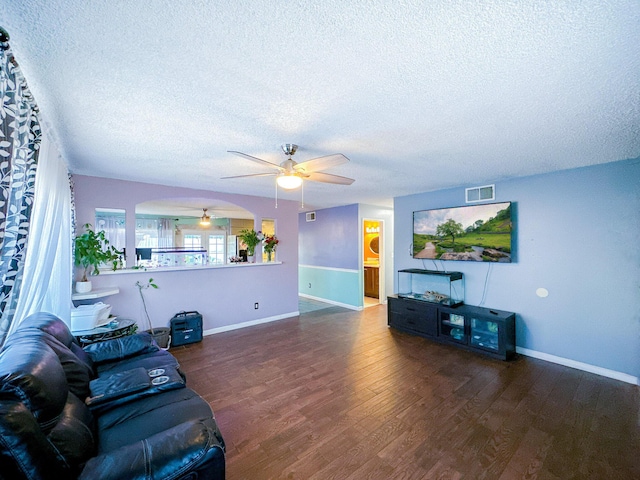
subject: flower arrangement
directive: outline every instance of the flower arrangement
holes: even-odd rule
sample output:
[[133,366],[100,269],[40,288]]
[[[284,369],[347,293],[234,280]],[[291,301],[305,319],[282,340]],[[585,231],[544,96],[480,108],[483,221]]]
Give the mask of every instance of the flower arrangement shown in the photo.
[[240,231],[240,233],[238,236],[243,243],[247,246],[247,255],[251,256],[255,255],[255,249],[258,244],[265,238],[261,231],[256,232],[254,229],[249,230],[245,229]]
[[264,251],[267,255],[267,259],[270,263],[272,260],[272,255],[275,250],[277,245],[279,241],[275,235],[266,235],[264,239],[264,248],[263,246]]
[[264,244],[264,251],[268,253],[271,252],[275,251],[277,245],[278,245],[279,241],[275,235],[266,235],[263,240]]

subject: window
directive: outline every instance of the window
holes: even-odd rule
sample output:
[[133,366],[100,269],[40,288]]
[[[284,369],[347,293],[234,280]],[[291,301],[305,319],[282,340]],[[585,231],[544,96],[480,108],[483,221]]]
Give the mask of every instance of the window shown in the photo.
[[183,245],[184,247],[193,248],[198,248],[202,246],[202,236],[199,234],[185,234],[183,240]]
[[166,218],[152,218],[136,217],[136,248],[166,248],[174,246],[174,235],[173,220]]
[[209,237],[208,253],[209,263],[212,264],[225,264],[225,235],[215,234],[217,235],[210,234]]
[[[275,220],[271,219],[263,219],[261,225],[261,230],[264,235],[275,235]],[[267,261],[268,257],[267,253],[263,249],[262,256],[262,261],[265,262]]]
[[125,210],[117,209],[95,208],[95,232],[104,231],[105,237],[111,246],[113,246],[119,252],[123,252],[120,256],[120,264],[123,265],[126,257],[125,253],[126,241],[126,233]]
[[126,245],[125,238],[125,210],[115,209],[96,208],[95,213],[95,231],[98,232],[102,230],[105,232],[105,236],[111,245],[120,251],[124,249]]

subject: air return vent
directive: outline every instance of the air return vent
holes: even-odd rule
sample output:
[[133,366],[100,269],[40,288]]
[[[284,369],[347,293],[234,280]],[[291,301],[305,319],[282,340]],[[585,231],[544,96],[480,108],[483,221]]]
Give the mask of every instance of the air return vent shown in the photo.
[[306,220],[307,222],[311,222],[316,220],[316,212],[307,212],[306,215]]
[[495,185],[488,185],[482,186],[469,188],[465,189],[466,197],[466,203],[472,203],[486,201],[495,199]]

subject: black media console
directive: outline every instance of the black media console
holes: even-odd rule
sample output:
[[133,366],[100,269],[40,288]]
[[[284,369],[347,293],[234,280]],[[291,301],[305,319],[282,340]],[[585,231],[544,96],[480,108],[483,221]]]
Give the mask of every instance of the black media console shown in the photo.
[[508,312],[468,305],[461,305],[453,307],[395,295],[388,297],[388,325],[399,330],[487,355],[502,360],[509,360],[515,356],[515,313]]

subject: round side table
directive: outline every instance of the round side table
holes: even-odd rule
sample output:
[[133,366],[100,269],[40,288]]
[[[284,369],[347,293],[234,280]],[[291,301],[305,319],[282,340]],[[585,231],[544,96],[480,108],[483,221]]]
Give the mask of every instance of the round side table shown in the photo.
[[124,336],[134,333],[136,322],[131,319],[124,319],[111,320],[111,322],[105,325],[94,328],[90,330],[75,331],[71,332],[82,346],[114,338],[118,338]]

